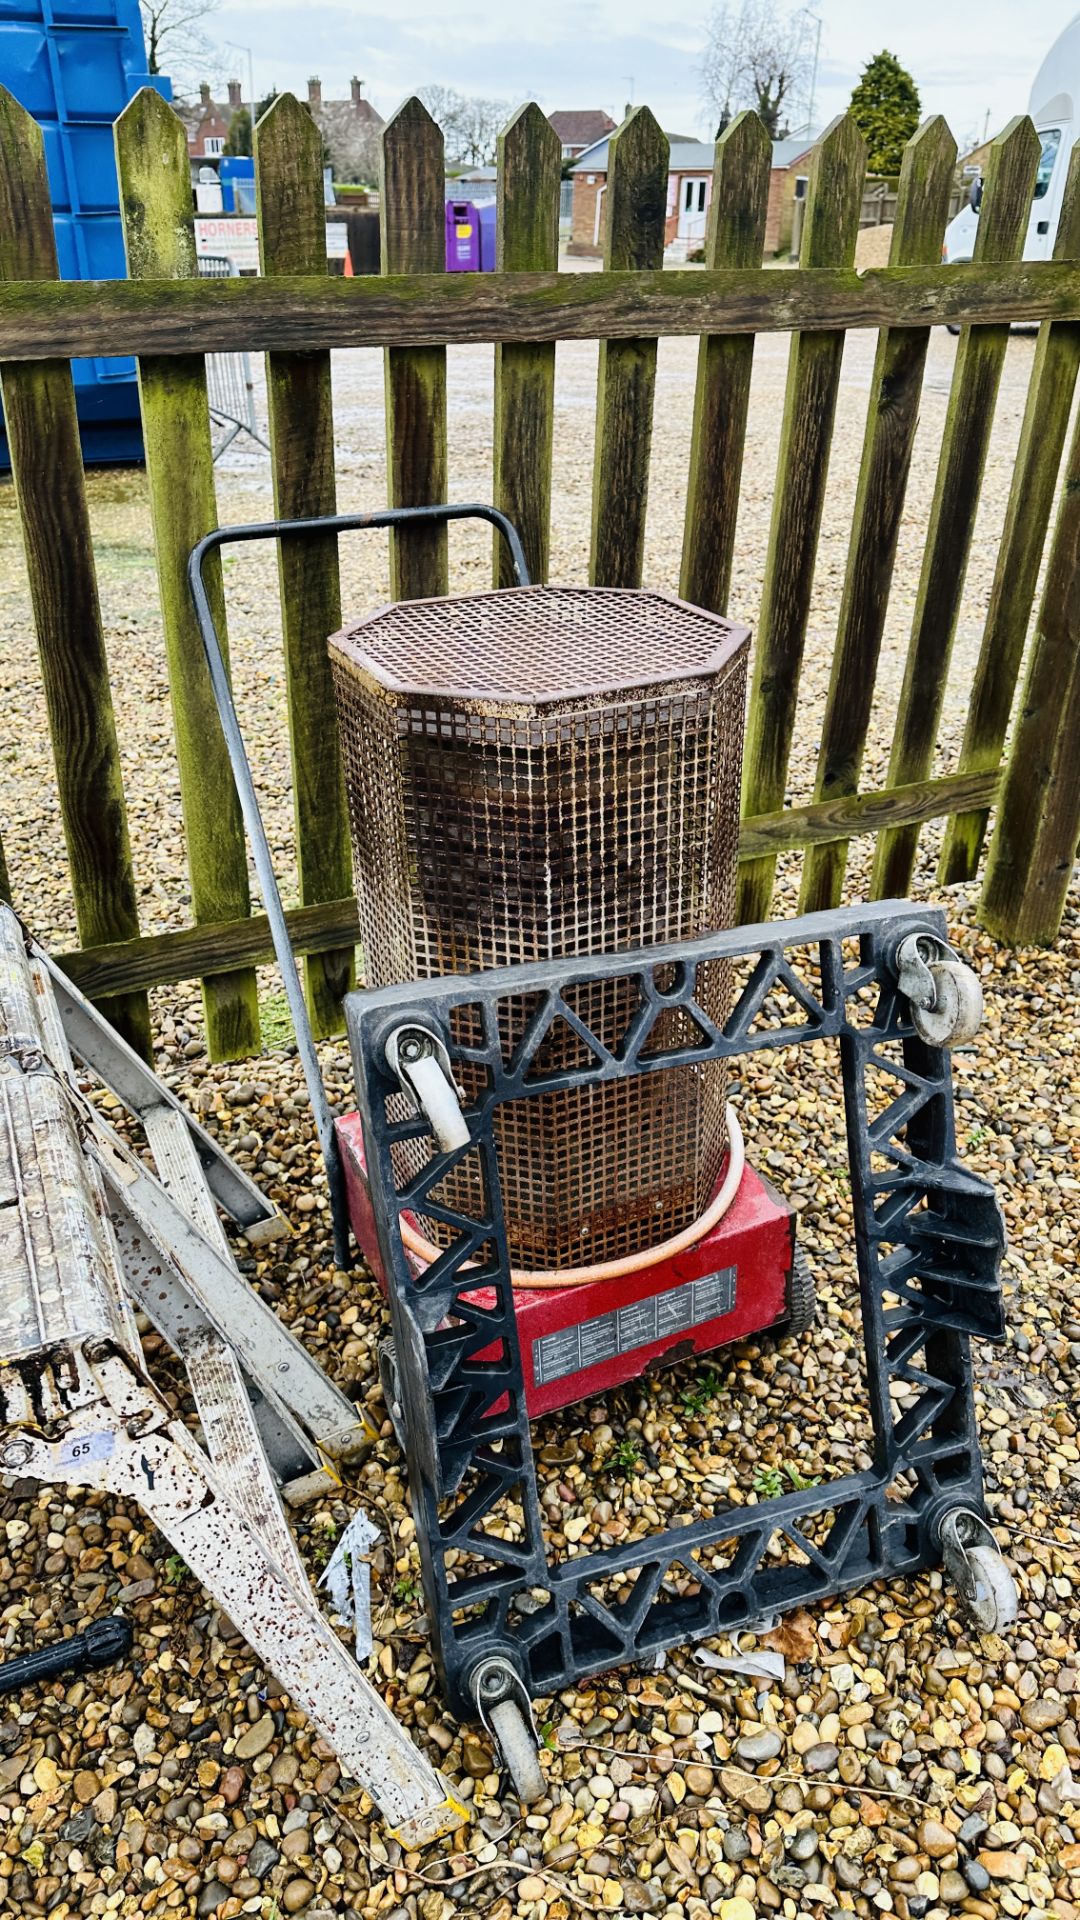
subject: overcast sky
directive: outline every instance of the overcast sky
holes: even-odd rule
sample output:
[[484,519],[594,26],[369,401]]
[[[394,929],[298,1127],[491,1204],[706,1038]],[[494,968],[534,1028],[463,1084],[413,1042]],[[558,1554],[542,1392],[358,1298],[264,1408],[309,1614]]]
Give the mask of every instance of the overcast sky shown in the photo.
[[[304,95],[309,75],[320,76],[325,97],[344,96],[355,72],[384,116],[419,86],[436,83],[519,102],[535,97],[545,109],[602,106],[619,120],[626,101],[648,102],[668,131],[701,135],[711,132],[697,73],[710,0],[543,0],[543,4],[492,4],[492,0],[399,0],[377,10],[314,0],[225,0],[209,24],[216,40],[251,44],[257,96],[274,86]],[[903,0],[886,26],[882,10],[861,0],[819,0],[822,41],[813,119],[819,126],[845,106],[862,64],[885,43],[910,70],[920,89],[923,111],[944,113],[958,140],[981,134],[988,115],[991,132],[1027,105],[1030,85],[1044,52],[1077,10],[1075,0],[1048,0],[1035,10],[1017,0],[982,0],[967,9],[938,0]],[[224,52],[225,57],[248,91],[247,57]]]

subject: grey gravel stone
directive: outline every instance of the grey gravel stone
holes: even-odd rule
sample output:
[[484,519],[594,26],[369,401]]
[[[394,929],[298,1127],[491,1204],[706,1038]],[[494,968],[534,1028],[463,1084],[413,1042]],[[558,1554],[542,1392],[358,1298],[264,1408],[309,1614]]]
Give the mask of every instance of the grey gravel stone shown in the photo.
[[246,1865],[247,1872],[253,1877],[261,1881],[277,1863],[281,1856],[278,1850],[265,1838],[261,1837],[256,1840],[249,1853]]

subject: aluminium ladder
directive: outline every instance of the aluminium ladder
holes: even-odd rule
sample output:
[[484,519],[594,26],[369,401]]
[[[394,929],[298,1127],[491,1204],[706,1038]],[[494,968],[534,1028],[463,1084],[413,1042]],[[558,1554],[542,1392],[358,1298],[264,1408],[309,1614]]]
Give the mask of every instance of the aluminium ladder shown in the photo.
[[[466,1812],[380,1699],[317,1606],[284,1510],[334,1484],[333,1461],[347,1461],[364,1438],[355,1409],[239,1274],[217,1212],[219,1205],[256,1245],[287,1229],[276,1209],[31,939],[9,907],[0,904],[0,1469],[24,1479],[100,1488],[137,1502],[332,1746],[346,1772],[364,1786],[403,1845],[420,1846],[461,1825]],[[146,1372],[134,1311],[143,1312],[184,1364],[206,1446],[175,1417]],[[157,1169],[154,1173],[106,1122],[79,1086],[73,1054],[140,1120]]]

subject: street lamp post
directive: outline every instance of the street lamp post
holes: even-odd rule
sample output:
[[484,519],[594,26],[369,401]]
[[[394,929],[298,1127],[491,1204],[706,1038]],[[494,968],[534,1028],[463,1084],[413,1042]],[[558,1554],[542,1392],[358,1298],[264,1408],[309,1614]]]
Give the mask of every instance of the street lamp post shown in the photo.
[[254,133],[256,110],[256,103],[253,73],[253,55],[252,48],[238,44],[226,41],[222,43],[232,50],[243,52],[247,56],[248,73],[249,107],[252,129]]
[[816,31],[810,83],[807,116],[808,131],[813,131],[814,111],[822,29],[822,17],[809,12],[807,14],[808,19],[816,21]]

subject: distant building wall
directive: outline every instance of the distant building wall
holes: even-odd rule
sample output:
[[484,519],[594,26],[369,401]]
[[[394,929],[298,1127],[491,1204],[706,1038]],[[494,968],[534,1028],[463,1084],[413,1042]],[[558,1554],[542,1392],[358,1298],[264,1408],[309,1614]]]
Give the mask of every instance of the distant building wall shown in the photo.
[[605,207],[601,203],[598,227],[597,220],[597,203],[602,194],[606,200],[606,173],[585,171],[574,175],[571,220],[571,233],[568,251],[575,254],[596,256],[602,254],[605,231]]

